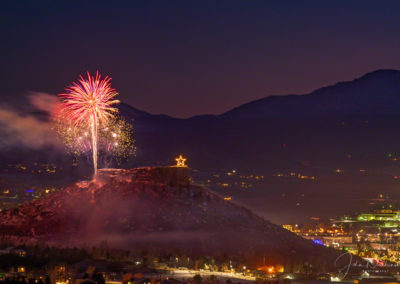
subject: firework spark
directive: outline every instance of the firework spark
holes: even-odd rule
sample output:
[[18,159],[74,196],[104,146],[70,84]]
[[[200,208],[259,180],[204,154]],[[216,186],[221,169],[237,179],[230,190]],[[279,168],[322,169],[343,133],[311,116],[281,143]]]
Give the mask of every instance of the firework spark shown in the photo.
[[97,173],[98,153],[98,136],[99,128],[106,126],[110,119],[114,117],[118,110],[111,106],[120,102],[114,98],[119,94],[111,86],[111,77],[106,77],[101,80],[101,75],[97,72],[95,76],[91,76],[88,72],[85,80],[81,75],[77,82],[73,82],[70,86],[66,88],[66,93],[60,94],[59,96],[62,100],[62,102],[59,113],[59,119],[66,121],[72,124],[73,128],[85,129],[90,132],[93,164],[95,177]]
[[[129,157],[135,155],[136,148],[135,148],[133,136],[133,129],[132,125],[128,123],[120,117],[110,118],[105,127],[99,128],[97,145],[98,149],[98,158],[100,163],[107,164],[113,162],[120,163],[124,161]],[[91,152],[92,146],[90,133],[86,127],[72,126],[62,121],[57,121],[55,129],[72,155],[79,156],[86,153]]]

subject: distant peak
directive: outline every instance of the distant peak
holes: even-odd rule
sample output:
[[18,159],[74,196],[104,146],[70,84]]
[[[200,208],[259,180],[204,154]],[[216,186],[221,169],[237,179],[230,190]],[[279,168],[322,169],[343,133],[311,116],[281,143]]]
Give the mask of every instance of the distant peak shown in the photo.
[[379,70],[372,71],[367,73],[358,79],[362,79],[374,77],[381,77],[394,76],[392,75],[396,76],[400,75],[400,71],[399,70],[391,69],[377,69]]

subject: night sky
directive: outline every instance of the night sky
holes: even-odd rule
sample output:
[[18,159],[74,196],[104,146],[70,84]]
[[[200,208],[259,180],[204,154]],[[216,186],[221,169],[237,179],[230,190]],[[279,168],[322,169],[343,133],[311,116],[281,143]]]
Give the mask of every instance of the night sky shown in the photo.
[[208,113],[221,113],[243,103],[273,94],[306,93],[320,87],[344,80],[351,80],[373,70],[385,68],[400,69],[400,1],[196,1],[2,1],[0,5],[0,33],[1,37],[0,54],[0,93],[2,102],[20,103],[30,90],[57,94],[82,72],[99,70],[102,74],[113,76],[113,85],[120,93],[120,99],[140,109],[155,113],[163,113],[179,117]]

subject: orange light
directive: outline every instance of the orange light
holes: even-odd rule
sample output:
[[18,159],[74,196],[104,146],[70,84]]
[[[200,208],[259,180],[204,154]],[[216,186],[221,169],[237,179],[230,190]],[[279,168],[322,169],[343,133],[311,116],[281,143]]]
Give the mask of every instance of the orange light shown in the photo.
[[185,163],[187,159],[182,157],[182,155],[179,155],[179,157],[175,159],[177,162],[176,166],[179,167],[186,167]]

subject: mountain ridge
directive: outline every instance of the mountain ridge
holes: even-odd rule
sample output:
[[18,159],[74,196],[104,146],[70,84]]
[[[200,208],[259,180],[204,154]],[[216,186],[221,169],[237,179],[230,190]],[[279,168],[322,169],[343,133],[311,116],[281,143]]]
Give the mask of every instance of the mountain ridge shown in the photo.
[[[277,222],[286,222],[290,221],[277,211],[269,210],[278,202],[287,202],[285,214],[289,217],[298,214],[301,207],[307,216],[332,216],[332,214],[344,214],[345,207],[352,208],[353,202],[349,199],[346,206],[340,208],[329,203],[317,210],[293,205],[304,199],[296,195],[301,192],[309,196],[344,198],[351,192],[353,198],[376,198],[376,193],[382,191],[394,198],[399,198],[398,187],[399,166],[400,140],[400,80],[399,71],[383,70],[369,73],[362,77],[349,82],[342,83],[322,89],[327,95],[328,100],[323,96],[315,103],[313,96],[273,97],[275,101],[289,100],[291,102],[283,105],[267,103],[267,109],[261,104],[254,109],[241,109],[237,112],[217,116],[211,115],[197,116],[187,119],[179,119],[163,115],[152,115],[123,104],[120,104],[121,114],[133,127],[137,150],[136,157],[128,160],[122,166],[128,168],[151,165],[169,165],[180,153],[187,158],[190,166],[204,173],[225,173],[233,169],[243,173],[265,175],[265,183],[243,193],[243,189],[236,188],[237,196],[232,191],[232,197],[253,208],[257,208],[257,212],[264,216],[274,216]],[[27,149],[25,153],[18,148],[14,151],[2,152],[2,159],[6,168],[8,161],[16,164],[20,161],[33,163],[47,158],[51,162],[66,157],[65,152],[56,151],[53,160],[47,149],[34,155]],[[299,180],[289,182],[285,178],[278,179],[275,174],[287,174],[293,172],[316,177],[314,182]],[[82,159],[78,170],[87,174],[91,164]],[[215,183],[212,190],[222,192],[227,188],[218,187],[215,179],[211,178]],[[70,168],[70,162],[66,161],[62,166]],[[330,100],[332,95],[337,95],[340,99]],[[336,169],[341,169],[345,174],[337,174]],[[276,201],[272,202],[268,197],[274,196]],[[347,175],[348,181],[344,181],[342,175]],[[298,99],[306,101],[297,105]],[[281,198],[282,193],[291,198]],[[368,201],[363,206],[368,209]],[[361,204],[355,210],[361,210]]]
[[[243,112],[248,111],[260,111],[259,108],[263,106],[266,108],[272,106],[269,110],[273,115],[266,113],[268,109],[264,110],[263,114],[267,116],[288,117],[296,116],[319,115],[327,114],[331,115],[368,114],[374,114],[373,108],[379,106],[379,100],[376,96],[377,88],[381,88],[389,83],[392,87],[396,88],[396,93],[399,94],[396,106],[400,106],[400,71],[394,70],[378,70],[368,73],[359,78],[349,81],[339,82],[335,84],[317,89],[307,94],[296,95],[292,94],[280,96],[269,96],[242,105],[222,114],[223,117],[229,117],[238,116],[243,119]],[[357,98],[370,100],[371,102],[363,108],[357,108]],[[389,113],[400,114],[400,112],[393,112],[394,109],[386,108],[376,113],[382,114]],[[282,103],[287,109],[283,112],[277,112],[276,107],[282,107]],[[328,109],[331,104],[336,104],[335,109]],[[307,105],[301,105],[303,102],[312,106],[307,108]],[[388,99],[392,96],[391,90],[385,89],[390,92]],[[366,97],[361,92],[372,95]],[[320,101],[315,104],[312,100]],[[252,117],[248,113],[246,118]],[[289,111],[295,111],[294,115]],[[298,110],[299,104],[302,108]],[[349,101],[354,105],[349,105]],[[318,112],[317,108],[321,108]]]
[[326,86],[318,88],[308,93],[298,94],[274,95],[268,95],[262,98],[251,101],[237,106],[220,114],[202,114],[184,118],[178,118],[164,114],[153,114],[134,108],[128,104],[124,103],[120,104],[124,107],[128,106],[139,113],[138,117],[147,116],[152,116],[174,120],[195,120],[205,118],[209,118],[228,117],[238,111],[248,107],[253,107],[258,104],[282,102],[286,100],[296,100],[296,103],[307,98],[317,98],[320,96],[326,96],[331,90],[343,89],[347,87],[353,87],[354,84],[361,84],[370,83],[376,81],[380,84],[393,80],[397,81],[400,80],[400,71],[393,69],[378,69],[373,71],[372,71],[365,74],[352,80],[342,81]]

